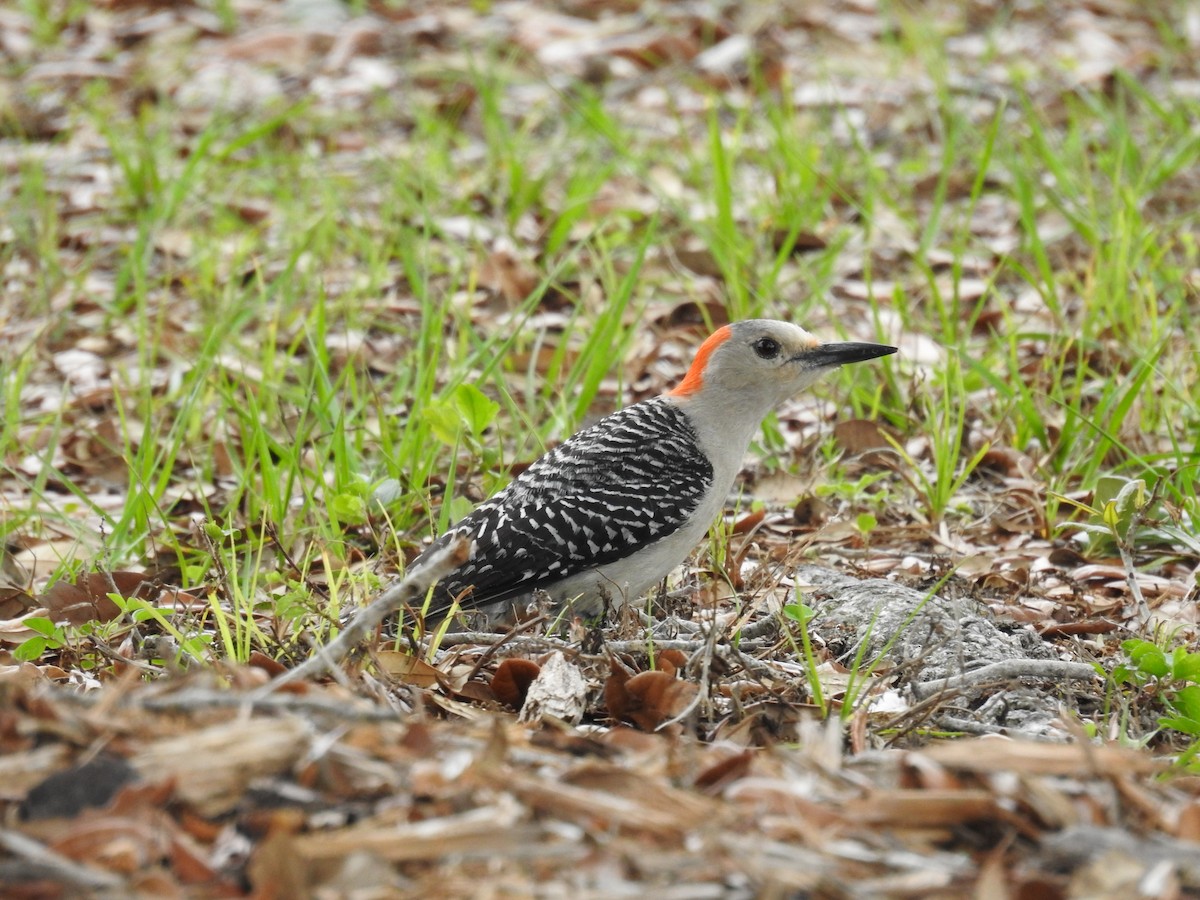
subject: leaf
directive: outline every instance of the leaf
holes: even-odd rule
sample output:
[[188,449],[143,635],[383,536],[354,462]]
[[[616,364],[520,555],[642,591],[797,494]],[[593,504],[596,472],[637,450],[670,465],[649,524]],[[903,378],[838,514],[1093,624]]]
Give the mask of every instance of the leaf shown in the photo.
[[498,701],[514,709],[520,709],[523,705],[530,685],[540,672],[540,666],[532,661],[518,658],[508,658],[501,662],[490,684],[493,694]]
[[460,496],[455,496],[450,501],[450,521],[457,521],[463,518],[469,514],[474,510],[476,505],[473,501],[466,497]]
[[865,536],[870,535],[876,528],[878,524],[877,519],[874,515],[868,512],[859,514],[856,518],[856,528]]
[[451,402],[444,400],[431,400],[422,410],[421,415],[423,420],[429,427],[434,436],[443,443],[452,446],[457,443],[461,429],[461,419],[454,406]]
[[1190,719],[1200,722],[1200,685],[1191,685],[1177,690],[1170,700],[1170,704],[1175,711]]
[[1200,736],[1200,720],[1195,719],[1188,717],[1163,717],[1158,720],[1159,727],[1170,728],[1183,733],[1196,736]]
[[1136,515],[1146,504],[1146,485],[1143,479],[1129,479],[1119,476],[1108,475],[1099,477],[1094,493],[1094,504],[1102,510],[1102,520],[1111,533],[1121,539],[1125,539]]
[[858,455],[874,449],[886,449],[891,445],[879,423],[866,419],[848,419],[838,422],[833,429],[833,437],[838,446],[850,455]]
[[124,571],[116,571],[109,573],[92,573],[79,576],[74,583],[60,580],[47,589],[39,598],[39,603],[47,609],[53,621],[81,625],[90,621],[108,622],[118,617],[123,610],[107,596],[115,588],[122,595],[129,597],[145,595],[152,587],[143,573]]
[[28,639],[16,647],[12,652],[15,659],[24,662],[32,662],[38,659],[51,643],[47,638],[39,636]]
[[609,713],[615,718],[631,721],[643,730],[652,731],[684,712],[693,700],[698,690],[696,685],[661,671],[646,671],[625,680],[615,673],[606,684],[605,698]]
[[815,614],[815,610],[803,604],[785,604],[782,609],[784,615],[803,625],[812,619]]
[[1120,534],[1120,528],[1121,520],[1116,501],[1109,501],[1103,506],[1102,517],[1105,525],[1113,534]]
[[407,684],[423,688],[433,687],[439,683],[440,671],[433,666],[418,657],[396,651],[379,651],[375,656],[382,670]]
[[1093,508],[1102,509],[1107,503],[1115,501],[1128,486],[1130,479],[1116,475],[1101,475],[1097,479],[1093,494]]
[[1178,647],[1175,652],[1172,664],[1172,675],[1176,680],[1196,683],[1200,683],[1200,653],[1188,653],[1184,647]]
[[1169,525],[1159,526],[1158,530],[1168,537],[1180,543],[1192,553],[1200,555],[1200,539],[1190,534],[1177,526]]
[[656,654],[654,661],[657,670],[673,675],[684,670],[688,662],[688,657],[683,651],[676,649],[665,649]]
[[23,625],[45,637],[53,637],[58,629],[54,622],[49,618],[37,616],[39,617],[30,617],[22,620]]
[[340,492],[333,495],[329,500],[329,511],[334,518],[343,523],[360,523],[366,519],[366,503],[363,497],[353,492]]
[[1130,515],[1144,507],[1146,502],[1145,496],[1146,485],[1143,479],[1132,479],[1121,489],[1116,498],[1117,506],[1123,517]]
[[473,385],[464,383],[459,385],[454,392],[453,401],[462,421],[473,436],[478,439],[494,420],[500,408],[499,404],[489,398]]
[[1142,640],[1131,640],[1122,643],[1122,648],[1129,656],[1131,661],[1137,669],[1143,673],[1156,677],[1163,677],[1168,674],[1169,668],[1163,650],[1151,642]]

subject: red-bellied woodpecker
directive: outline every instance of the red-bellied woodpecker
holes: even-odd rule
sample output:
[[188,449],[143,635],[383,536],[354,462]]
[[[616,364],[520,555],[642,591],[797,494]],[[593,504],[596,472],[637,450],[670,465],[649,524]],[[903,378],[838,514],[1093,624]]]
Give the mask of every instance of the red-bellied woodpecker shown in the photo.
[[[777,405],[838,366],[893,354],[896,347],[860,342],[822,342],[795,324],[771,320],[744,320],[720,328],[701,345],[683,381],[668,393],[621,409],[576,434],[525,469],[509,485],[436,539],[431,550],[463,534],[473,539],[470,559],[438,585],[433,609],[444,613],[456,596],[464,609],[481,610],[492,620],[509,618],[508,614],[540,591],[582,615],[596,615],[608,600],[615,604],[635,600],[686,559],[724,507],[751,441],[766,415]],[[420,567],[429,550],[412,564]]]

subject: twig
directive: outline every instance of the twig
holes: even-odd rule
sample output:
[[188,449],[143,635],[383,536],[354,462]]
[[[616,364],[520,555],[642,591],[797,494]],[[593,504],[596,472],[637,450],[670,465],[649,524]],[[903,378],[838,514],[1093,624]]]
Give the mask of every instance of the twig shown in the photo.
[[762,642],[742,642],[736,646],[729,644],[719,645],[716,649],[718,655],[721,660],[731,667],[739,666],[761,683],[766,679],[779,680],[788,680],[789,676],[772,667],[764,662],[751,656],[746,652],[761,649],[766,649],[774,645],[775,641],[764,641]]
[[699,682],[697,689],[692,699],[679,714],[659,725],[655,730],[662,730],[673,724],[680,723],[689,716],[705,702],[711,702],[709,695],[710,686],[709,681],[713,657],[715,656],[718,642],[718,629],[715,623],[715,612],[714,622],[705,635],[702,644],[702,649],[697,651],[693,656],[700,655],[702,665]]
[[[395,711],[377,706],[349,703],[344,699],[332,699],[287,693],[276,695],[258,695],[254,692],[197,688],[191,688],[151,697],[128,697],[116,706],[133,707],[152,712],[194,712],[207,709],[231,707],[286,712],[298,714],[320,714],[351,721],[395,721]],[[83,693],[61,693],[56,695],[56,700],[83,707],[96,707],[108,699],[99,692]]]
[[524,635],[514,638],[514,631],[504,632],[487,632],[471,631],[449,632],[442,637],[439,643],[441,647],[468,645],[494,646],[502,643],[512,646],[522,646],[526,644],[541,644],[551,649],[570,650],[570,644],[551,635]]
[[544,621],[544,616],[537,616],[514,626],[501,636],[502,641],[490,644],[475,663],[467,677],[468,681],[487,665],[503,646],[514,646],[522,636],[522,632],[527,631]]
[[1089,664],[1049,660],[1018,659],[999,662],[956,675],[929,681],[911,683],[911,689],[916,697],[923,699],[945,690],[971,686],[990,681],[1003,681],[1021,677],[1035,677],[1053,679],[1061,678],[1083,680],[1091,680],[1099,677],[1095,668]]
[[1139,627],[1144,628],[1149,624],[1152,614],[1138,581],[1136,569],[1126,540],[1117,540],[1117,546],[1125,571],[1126,580],[1137,606],[1137,617],[1136,621]]
[[42,871],[38,873],[42,878],[50,878],[76,886],[93,889],[116,889],[125,886],[126,882],[115,874],[80,864],[50,849],[39,842],[20,833],[0,828],[0,847]]
[[[935,720],[939,725],[947,730],[980,736],[1002,735],[1010,733],[1008,729],[1002,727],[946,715],[942,715]],[[1032,736],[1022,734],[1023,739],[1039,739]]]
[[[664,650],[677,650],[689,655],[705,648],[712,642],[708,638],[700,639],[680,639],[670,640],[646,639],[611,641],[605,643],[605,649],[615,653],[636,653],[646,651],[651,645],[657,653]],[[737,646],[740,650],[753,651],[767,648],[773,645],[774,641],[740,641]],[[717,642],[718,647],[733,646],[732,642],[726,640]]]
[[779,630],[779,623],[777,617],[773,615],[765,615],[756,621],[748,624],[741,629],[740,634],[741,645],[745,647],[746,643],[771,634]]
[[375,600],[356,614],[334,640],[323,647],[318,648],[310,659],[246,696],[247,700],[253,702],[287,684],[310,678],[316,678],[335,669],[368,634],[377,627],[393,612],[423,596],[433,584],[460,566],[467,560],[471,543],[468,538],[462,537],[430,555],[429,560],[398,583],[388,588]]

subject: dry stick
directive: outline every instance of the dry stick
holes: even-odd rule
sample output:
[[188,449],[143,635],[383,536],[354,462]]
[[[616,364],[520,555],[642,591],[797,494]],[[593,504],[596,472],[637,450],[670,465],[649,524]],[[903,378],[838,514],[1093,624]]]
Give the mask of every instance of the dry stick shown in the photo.
[[700,681],[696,692],[692,699],[679,714],[657,726],[656,731],[664,729],[673,724],[680,723],[694,711],[699,708],[702,703],[711,701],[709,695],[709,681],[712,659],[716,653],[718,630],[715,621],[705,635],[701,649],[695,653],[703,653],[701,658],[702,664]]
[[[512,640],[507,633],[471,632],[457,632],[443,636],[441,646],[468,645],[495,645],[503,642],[508,649],[532,649],[541,651],[557,649],[567,653],[578,653],[578,647],[551,635],[524,636]],[[671,649],[690,654],[707,646],[710,642],[709,638],[699,639],[650,639],[656,651]],[[606,650],[618,653],[634,653],[645,651],[648,643],[646,639],[607,641],[604,646]],[[754,651],[770,647],[775,642],[767,640],[743,640],[738,645],[742,650]],[[719,645],[727,645],[728,641],[721,641]]]
[[524,636],[517,639],[511,639],[511,632],[492,632],[463,631],[447,633],[443,636],[440,642],[440,646],[445,647],[463,645],[495,645],[503,643],[513,646],[523,646],[530,643],[536,643],[556,649],[569,650],[570,646],[564,641],[559,640],[550,635],[544,635]]
[[746,625],[741,630],[739,643],[743,645],[747,643],[770,635],[775,631],[779,630],[779,619],[774,615],[763,615],[759,620]]
[[1136,621],[1139,627],[1144,628],[1149,625],[1152,614],[1141,588],[1132,556],[1126,541],[1118,541],[1117,546],[1125,571],[1126,580],[1137,606]]
[[3,828],[0,832],[0,848],[23,860],[44,878],[51,877],[67,884],[95,890],[112,890],[127,886],[125,880],[110,872],[75,862],[26,835]]
[[961,674],[923,682],[914,682],[910,686],[915,696],[919,698],[929,697],[943,690],[968,686],[990,681],[1002,681],[1020,677],[1063,678],[1082,680],[1097,679],[1099,675],[1094,667],[1085,663],[1074,663],[1052,660],[1017,659],[995,663]]
[[380,625],[386,618],[404,605],[424,596],[433,584],[465,563],[469,555],[471,542],[467,537],[463,537],[430,555],[428,562],[396,584],[386,589],[369,605],[361,610],[332,642],[317,649],[311,658],[248,695],[247,699],[253,701],[271,693],[283,685],[308,678],[315,678],[334,670],[368,634]]
[[[678,650],[689,655],[711,646],[722,647],[733,646],[729,640],[716,641],[710,634],[702,639],[691,639],[661,640],[655,639],[617,640],[605,642],[605,649],[618,653],[635,653],[646,650],[648,644],[652,644],[656,652],[667,650]],[[765,649],[771,646],[775,642],[767,641],[742,641],[737,646],[750,651]]]
[[[1002,727],[946,715],[942,715],[935,720],[937,724],[948,730],[961,732],[978,736],[1004,735],[1010,730]],[[1049,738],[1021,734],[1022,739],[1048,742]]]
[[514,626],[500,636],[502,641],[490,643],[474,664],[467,676],[467,681],[471,680],[497,654],[502,647],[509,646],[515,646],[519,640],[522,633],[545,621],[545,616],[538,615]]
[[[326,699],[309,695],[291,694],[256,696],[223,689],[187,688],[172,693],[146,697],[140,696],[121,702],[121,706],[135,706],[139,709],[154,712],[195,712],[212,708],[249,707],[258,710],[282,711],[302,716],[325,715],[349,721],[395,721],[395,712],[381,707],[347,703],[346,699]],[[56,700],[72,705],[95,710],[110,692],[89,692],[84,694],[62,693],[56,695]]]

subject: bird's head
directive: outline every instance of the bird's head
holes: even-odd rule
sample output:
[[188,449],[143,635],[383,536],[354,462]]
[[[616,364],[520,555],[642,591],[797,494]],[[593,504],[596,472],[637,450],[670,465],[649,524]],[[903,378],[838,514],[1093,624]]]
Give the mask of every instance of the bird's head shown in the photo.
[[718,329],[701,345],[685,378],[667,395],[681,401],[690,401],[705,396],[719,395],[724,404],[742,402],[765,411],[810,386],[823,375],[844,364],[859,362],[895,353],[897,347],[864,342],[823,342],[795,324],[775,320],[754,319],[735,322]]

